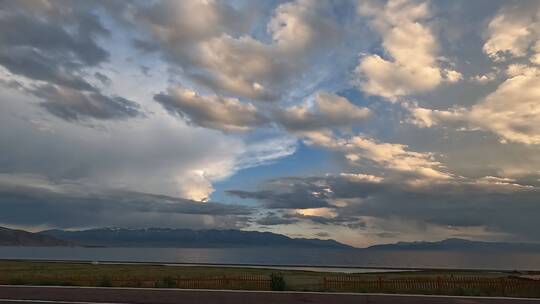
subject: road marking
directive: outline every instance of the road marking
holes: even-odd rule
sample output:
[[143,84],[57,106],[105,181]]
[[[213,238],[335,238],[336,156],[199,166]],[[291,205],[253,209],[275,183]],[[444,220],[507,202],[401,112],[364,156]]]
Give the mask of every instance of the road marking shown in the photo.
[[[287,294],[309,294],[332,295],[366,296],[379,296],[402,297],[438,298],[472,299],[482,299],[505,300],[532,301],[540,302],[540,298],[499,297],[477,296],[463,296],[441,295],[406,294],[376,293],[350,293],[328,292],[289,291],[267,291],[245,290],[231,290],[209,289],[189,289],[167,288],[150,288],[128,287],[102,287],[80,286],[51,286],[15,285],[0,285],[0,288],[25,288],[76,289],[87,289],[110,290],[134,290],[157,291],[165,291],[208,292],[243,293],[264,293]],[[98,304],[127,304],[125,303],[100,303]],[[84,302],[65,302],[68,303],[86,303]]]
[[68,304],[129,304],[127,303],[122,303],[102,302],[91,302],[71,301],[64,301],[44,300],[37,300],[17,299],[0,299],[0,303],[6,302],[9,303],[42,303],[46,304],[47,303]]

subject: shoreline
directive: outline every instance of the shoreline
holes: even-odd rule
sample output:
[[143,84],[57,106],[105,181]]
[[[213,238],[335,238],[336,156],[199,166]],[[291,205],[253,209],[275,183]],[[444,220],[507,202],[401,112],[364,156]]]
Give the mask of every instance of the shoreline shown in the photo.
[[63,261],[0,260],[0,284],[24,286],[67,286],[165,289],[169,288],[182,289],[260,290],[331,292],[432,294],[447,295],[499,296],[540,297],[540,286],[539,273],[522,273],[448,270],[400,271],[389,270],[385,272],[374,268],[372,272],[354,272],[350,273],[336,272],[330,267],[327,272],[304,268],[274,269],[267,266],[248,267],[240,265],[191,265],[185,264],[177,265],[138,263],[102,263]]
[[[314,269],[318,269],[373,270],[375,273],[377,269],[383,272],[401,272],[414,271],[437,272],[446,272],[450,271],[454,272],[505,273],[513,273],[517,272],[530,273],[540,272],[540,270],[528,269],[516,269],[512,270],[506,269],[459,268],[446,268],[442,267],[438,268],[406,267],[371,266],[339,265],[319,265],[297,264],[262,264],[240,263],[196,263],[180,262],[174,263],[163,261],[146,262],[144,261],[127,261],[105,260],[87,260],[43,259],[22,259],[0,258],[0,262],[22,262],[55,263],[68,263],[99,265],[128,265],[178,267],[212,267],[235,268],[244,268],[263,269],[313,271],[318,272]],[[305,270],[305,268],[311,268],[315,270]]]

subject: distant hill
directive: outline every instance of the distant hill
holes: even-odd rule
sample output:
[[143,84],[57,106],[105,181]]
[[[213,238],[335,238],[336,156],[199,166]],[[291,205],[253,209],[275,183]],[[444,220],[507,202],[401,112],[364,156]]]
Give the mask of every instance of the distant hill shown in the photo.
[[28,232],[27,231],[10,229],[4,227],[0,227],[0,246],[71,246],[74,244],[72,242],[58,239],[52,236]]
[[392,244],[386,244],[376,245],[366,248],[368,250],[433,250],[450,251],[455,250],[468,251],[466,250],[487,251],[540,251],[540,244],[528,243],[491,242],[474,241],[456,238],[453,238],[435,242],[426,242],[422,241],[418,242],[400,242]]
[[88,246],[127,247],[183,247],[187,248],[224,247],[291,247],[314,248],[334,248],[345,249],[353,247],[331,240],[291,238],[283,235],[267,232],[232,230],[199,230],[158,228],[138,229],[107,228],[76,231],[50,230],[38,232],[43,235],[71,241]]

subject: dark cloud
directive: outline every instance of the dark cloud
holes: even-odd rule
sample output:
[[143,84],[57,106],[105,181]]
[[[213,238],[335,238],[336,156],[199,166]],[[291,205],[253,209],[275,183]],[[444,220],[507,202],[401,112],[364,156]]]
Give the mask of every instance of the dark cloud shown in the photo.
[[[28,1],[15,2],[3,1],[0,5],[0,65],[7,69],[11,74],[25,77],[38,83],[23,86],[24,90],[42,99],[41,105],[52,114],[67,120],[74,121],[83,118],[111,119],[135,116],[139,114],[136,104],[123,98],[103,95],[86,77],[88,68],[95,68],[108,60],[110,54],[97,43],[96,39],[110,37],[110,32],[102,24],[98,16],[94,13],[95,9],[82,2],[52,2],[44,3]],[[96,79],[104,84],[110,83],[110,79],[101,73],[94,72]]]
[[287,218],[273,213],[269,213],[262,217],[257,219],[255,223],[262,226],[286,225],[293,224],[299,222],[299,220],[294,218]]
[[315,236],[325,238],[330,237],[330,234],[326,232],[320,232],[315,234],[317,235]]
[[535,215],[540,211],[540,192],[535,189],[516,189],[507,192],[494,189],[486,189],[486,185],[454,184],[450,183],[445,185],[434,185],[417,189],[408,189],[394,185],[389,185],[389,191],[369,196],[360,203],[352,204],[344,208],[340,212],[388,219],[394,217],[443,226],[457,226],[466,227],[470,226],[483,227],[493,231],[508,233],[530,238],[538,241],[538,228],[533,224]]
[[111,83],[111,79],[107,76],[99,72],[95,72],[94,75],[96,79],[100,81],[103,85],[110,85]]
[[160,50],[160,48],[158,44],[154,42],[140,39],[133,39],[132,42],[133,47],[145,53],[147,53],[156,52]]
[[31,79],[48,82],[78,90],[95,91],[98,90],[75,72],[64,68],[57,62],[48,58],[35,49],[5,50],[0,50],[0,64],[14,74],[24,76]]
[[116,119],[132,117],[140,115],[138,104],[119,96],[106,96],[96,92],[83,92],[70,89],[47,85],[34,88],[31,91],[34,95],[47,101],[40,103],[41,106],[54,115],[68,121],[75,121],[90,117],[97,119]]
[[[13,74],[21,75],[36,80],[46,81],[76,89],[89,90],[95,89],[80,75],[82,67],[95,66],[108,59],[109,53],[95,43],[94,37],[109,33],[101,25],[96,16],[91,14],[80,15],[75,24],[63,24],[61,20],[55,20],[53,15],[48,19],[41,15],[36,15],[31,11],[19,11],[15,13],[2,8],[2,13],[7,14],[0,21],[0,63]],[[77,30],[72,34],[63,27],[76,26]]]
[[[299,213],[286,213],[281,215],[284,219],[293,220],[297,222],[304,221],[308,221],[315,224],[322,225],[335,225],[347,227],[351,229],[359,229],[366,228],[366,223],[358,218],[353,214],[349,215],[341,214],[337,214],[337,216],[327,217],[323,216],[311,215],[306,215]],[[333,210],[337,210],[332,205]]]
[[278,179],[270,180],[262,186],[263,190],[254,191],[228,190],[227,193],[244,199],[254,199],[262,202],[265,207],[275,209],[304,209],[328,207],[332,208],[336,207],[329,203],[329,199],[337,197],[344,198],[353,198],[364,197],[384,189],[383,185],[375,183],[357,183],[340,178],[332,177],[323,178],[315,177],[307,177],[303,178],[295,177],[284,177]]
[[146,66],[142,65],[140,67],[141,72],[146,76],[150,77],[151,76],[150,73],[150,68]]
[[[308,221],[319,224],[328,224],[346,226],[353,229],[364,229],[367,224],[360,219],[367,217],[389,220],[400,220],[446,227],[483,227],[489,231],[506,234],[526,240],[540,241],[538,229],[535,218],[540,212],[540,192],[537,188],[518,184],[508,180],[490,177],[478,179],[465,179],[420,183],[416,184],[411,180],[392,179],[377,181],[362,179],[355,179],[348,175],[336,176],[297,178],[287,178],[269,181],[265,186],[266,190],[253,192],[233,190],[228,193],[243,198],[256,199],[269,208],[297,209],[308,208],[329,207],[335,212],[336,216],[317,216],[294,213],[277,214],[271,217],[273,222],[279,223],[280,218]],[[317,195],[324,191],[325,195]]]
[[161,104],[169,113],[187,118],[188,121],[198,126],[225,131],[246,131],[254,127],[262,125],[270,121],[266,117],[262,115],[254,105],[249,103],[243,103],[235,98],[226,98],[215,95],[199,95],[194,91],[186,89],[182,87],[170,88],[167,93],[162,93],[154,95],[154,100]]
[[[240,227],[245,225],[251,212],[251,208],[235,205],[229,205],[211,202],[205,203],[200,203],[185,199],[130,191],[91,188],[77,183],[54,183],[40,177],[30,176],[18,176],[0,175],[0,223],[24,226],[45,226],[66,228],[112,226],[137,227],[152,225],[159,226],[199,228],[206,227]],[[213,224],[206,223],[205,216],[213,219]]]
[[[305,209],[327,207],[331,207],[327,200],[327,198],[320,188],[315,185],[299,184],[301,185],[292,185],[291,189],[285,192],[268,190],[256,191],[251,191],[231,190],[227,191],[228,194],[245,199],[254,199],[260,201],[266,208],[273,209]],[[311,190],[319,190],[317,191],[309,191]]]

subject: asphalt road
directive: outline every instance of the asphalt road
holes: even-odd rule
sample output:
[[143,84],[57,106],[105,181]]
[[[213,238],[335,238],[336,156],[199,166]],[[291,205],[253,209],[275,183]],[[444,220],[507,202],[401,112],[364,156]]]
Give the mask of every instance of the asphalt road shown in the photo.
[[459,304],[525,304],[540,303],[540,299],[490,298],[427,296],[401,295],[354,294],[291,292],[266,292],[232,291],[190,290],[166,289],[113,288],[64,287],[0,286],[0,304],[44,303],[69,303],[88,304],[92,303],[157,304],[239,304],[248,304],[252,303],[263,304],[337,303],[342,304],[403,304],[407,303],[416,304],[440,304],[444,303]]

